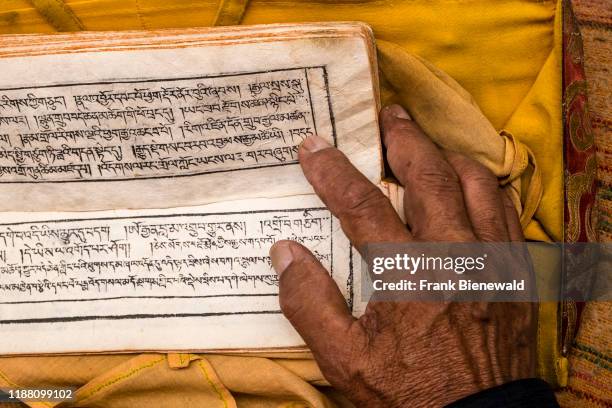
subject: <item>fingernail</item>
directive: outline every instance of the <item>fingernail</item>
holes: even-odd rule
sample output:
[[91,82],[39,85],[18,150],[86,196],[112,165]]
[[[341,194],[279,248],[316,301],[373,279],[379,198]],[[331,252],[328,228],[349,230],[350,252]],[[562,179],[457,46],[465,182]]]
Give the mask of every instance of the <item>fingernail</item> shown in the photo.
[[283,241],[279,241],[272,246],[270,250],[270,254],[272,265],[279,277],[282,275],[287,268],[293,261],[293,254],[290,247],[291,243]]
[[397,104],[393,104],[395,105],[392,105],[387,108],[390,113],[397,118],[409,120],[413,120],[412,119],[408,112],[401,106]]
[[329,143],[324,139],[318,136],[314,135],[305,139],[302,143],[302,147],[309,152],[313,153],[333,146]]

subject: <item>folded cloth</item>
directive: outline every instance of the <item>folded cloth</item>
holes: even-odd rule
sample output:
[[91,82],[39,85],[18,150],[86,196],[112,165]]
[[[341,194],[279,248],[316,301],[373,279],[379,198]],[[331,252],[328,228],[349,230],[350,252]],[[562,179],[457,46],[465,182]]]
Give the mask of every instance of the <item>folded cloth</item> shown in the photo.
[[471,95],[449,76],[423,59],[409,53],[397,45],[383,41],[378,41],[379,61],[382,75],[389,85],[382,88],[389,91],[383,95],[385,105],[395,99],[407,109],[426,134],[440,146],[449,150],[463,153],[479,161],[494,173],[511,196],[520,215],[521,224],[524,230],[532,220],[539,205],[543,192],[540,172],[533,154],[529,148],[505,131],[497,132],[478,107]]

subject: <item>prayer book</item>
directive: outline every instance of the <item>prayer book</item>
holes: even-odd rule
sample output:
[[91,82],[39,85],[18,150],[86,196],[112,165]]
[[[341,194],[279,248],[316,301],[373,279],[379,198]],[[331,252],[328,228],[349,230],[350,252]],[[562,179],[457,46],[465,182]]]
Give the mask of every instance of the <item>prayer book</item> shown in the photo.
[[304,350],[304,342],[282,315],[278,301],[278,281],[267,254],[273,242],[291,238],[309,247],[334,278],[354,313],[359,315],[359,258],[334,218],[317,197],[301,172],[297,154],[300,142],[309,135],[318,134],[344,152],[359,170],[393,197],[398,189],[382,182],[383,164],[377,118],[379,106],[375,45],[370,28],[360,23],[316,23],[171,30],[3,36],[0,45],[0,272],[0,355],[142,351],[277,351]]

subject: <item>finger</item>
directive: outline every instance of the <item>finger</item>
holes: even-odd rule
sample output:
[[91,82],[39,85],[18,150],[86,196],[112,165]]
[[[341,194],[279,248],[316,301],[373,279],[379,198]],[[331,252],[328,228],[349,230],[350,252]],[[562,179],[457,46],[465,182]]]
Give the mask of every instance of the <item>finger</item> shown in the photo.
[[475,234],[481,241],[490,242],[508,242],[509,238],[508,228],[506,222],[506,215],[501,191],[497,178],[483,165],[459,153],[444,151],[445,156],[459,177],[467,212]]
[[343,346],[348,339],[348,334],[355,320],[350,313],[344,298],[335,282],[321,264],[308,249],[293,241],[280,241],[272,246],[270,253],[272,264],[279,277],[279,295],[281,309],[283,313],[316,356],[321,356],[325,359],[329,356],[341,357],[347,348]]
[[340,221],[342,228],[349,239],[357,249],[362,250],[364,244],[380,242],[404,242],[411,239],[409,232],[383,193],[353,166],[346,156],[319,137],[311,136],[304,141],[299,151],[300,162],[305,175],[317,194],[330,210]]
[[506,223],[508,227],[509,236],[510,242],[520,242],[524,241],[524,237],[518,214],[514,205],[512,201],[506,192],[502,192],[502,198],[504,205]]
[[473,240],[473,235],[464,202],[459,178],[437,147],[410,118],[404,109],[398,105],[393,105],[384,109],[381,114],[384,142],[387,148],[387,158],[392,171],[395,176],[405,188],[404,205],[407,220],[415,236],[422,239],[441,240]]

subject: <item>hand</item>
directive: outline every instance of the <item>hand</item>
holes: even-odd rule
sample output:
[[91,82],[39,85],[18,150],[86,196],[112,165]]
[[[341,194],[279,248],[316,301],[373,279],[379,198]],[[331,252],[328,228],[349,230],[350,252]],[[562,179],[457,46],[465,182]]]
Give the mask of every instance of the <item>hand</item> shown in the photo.
[[[326,379],[359,407],[442,406],[468,395],[510,381],[534,376],[536,315],[535,303],[444,303],[370,302],[364,315],[358,319],[353,318],[335,282],[308,249],[293,241],[280,241],[271,248],[272,263],[279,276],[281,309],[312,351]],[[306,139],[300,148],[299,155],[304,174],[320,198],[340,221],[344,232],[358,250],[368,243],[424,241],[473,241],[506,242],[524,240],[514,206],[501,191],[493,174],[476,162],[460,154],[439,150],[423,133],[402,107],[395,105],[382,110],[381,117],[387,159],[393,173],[406,189],[404,205],[408,228],[400,219],[385,196],[356,169],[342,153],[317,136]]]

